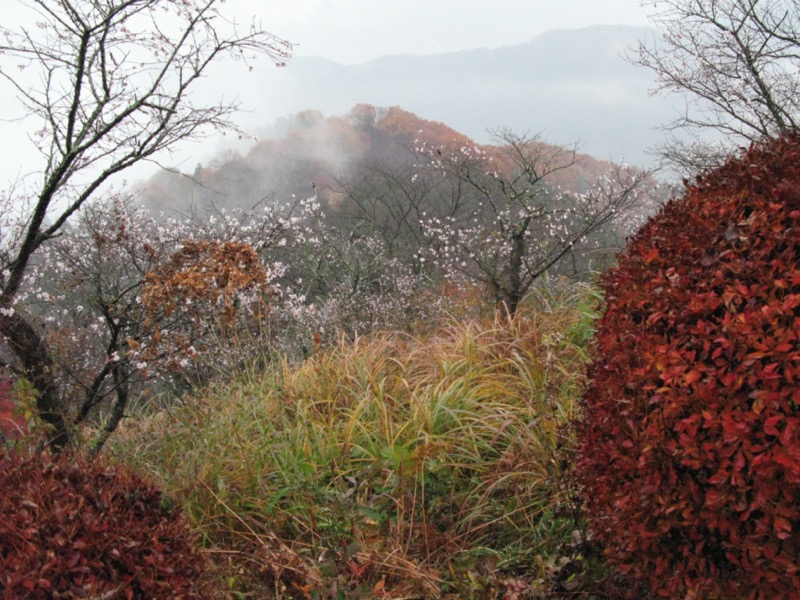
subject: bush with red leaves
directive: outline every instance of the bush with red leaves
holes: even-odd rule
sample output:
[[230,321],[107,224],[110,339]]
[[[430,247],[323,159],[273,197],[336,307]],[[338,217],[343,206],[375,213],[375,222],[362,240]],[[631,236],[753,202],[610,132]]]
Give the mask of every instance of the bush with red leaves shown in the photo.
[[0,598],[10,599],[81,598],[203,598],[204,562],[186,525],[161,493],[124,469],[110,467],[99,461],[70,456],[52,458],[44,455],[23,456],[0,451]]
[[588,389],[584,394],[578,466],[591,525],[610,560],[636,579],[647,581],[654,592],[670,598],[800,599],[800,261],[800,136],[795,135],[754,147],[721,168],[698,178],[681,199],[670,202],[632,239],[618,265],[601,280],[608,304],[596,337]]

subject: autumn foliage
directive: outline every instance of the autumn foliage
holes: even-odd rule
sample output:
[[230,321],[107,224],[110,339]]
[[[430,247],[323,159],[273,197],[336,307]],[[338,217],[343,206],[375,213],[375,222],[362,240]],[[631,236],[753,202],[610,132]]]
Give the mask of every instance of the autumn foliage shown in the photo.
[[[165,264],[147,273],[143,280],[141,301],[152,336],[151,344],[143,350],[139,342],[130,339],[127,344],[145,361],[157,360],[166,355],[166,365],[171,370],[182,370],[207,347],[204,340],[212,330],[224,338],[228,338],[234,333],[237,319],[243,312],[260,319],[267,312],[268,274],[253,246],[245,242],[196,240],[186,239]],[[185,328],[183,332],[170,332],[160,328],[166,323],[183,321]]]
[[608,306],[599,326],[584,407],[579,464],[587,509],[595,532],[611,560],[634,578],[647,581],[657,594],[671,598],[800,598],[800,237],[800,136],[795,135],[754,147],[717,170],[698,178],[680,199],[671,202],[632,239],[618,266],[602,279]]
[[126,470],[76,457],[61,456],[55,459],[42,455],[26,456],[0,451],[0,597],[36,599],[53,598],[198,598],[204,596],[202,588],[204,562],[189,531],[166,497]]
[[194,303],[209,302],[223,307],[223,323],[232,324],[236,311],[236,302],[239,292],[248,289],[266,290],[267,275],[257,253],[249,244],[241,242],[220,242],[185,240],[181,248],[171,258],[166,267],[146,274],[142,296],[142,302],[148,313],[153,314],[162,311],[168,316],[172,315],[180,303],[190,306]]

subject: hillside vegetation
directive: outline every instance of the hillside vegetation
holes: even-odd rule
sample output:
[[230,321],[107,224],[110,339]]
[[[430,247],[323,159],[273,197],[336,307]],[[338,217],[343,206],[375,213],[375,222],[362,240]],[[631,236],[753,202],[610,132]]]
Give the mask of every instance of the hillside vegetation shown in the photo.
[[583,380],[585,349],[598,299],[591,288],[564,284],[556,291],[537,293],[517,314],[447,323],[427,336],[385,332],[320,350],[301,365],[281,364],[239,372],[229,380],[189,396],[171,410],[127,422],[125,430],[113,439],[113,455],[154,476],[167,492],[177,498],[205,541],[232,593],[283,598],[526,598],[599,586],[581,520],[577,516],[569,457],[573,443],[569,429]]
[[[585,533],[572,481],[570,425],[583,381],[584,347],[599,300],[588,282],[658,202],[657,183],[648,172],[595,160],[528,134],[499,131],[493,144],[481,145],[441,123],[427,122],[404,110],[358,105],[345,117],[326,118],[312,110],[295,116],[278,138],[257,143],[246,156],[229,155],[190,174],[165,173],[144,184],[141,195],[113,195],[87,205],[63,232],[43,245],[19,298],[49,348],[48,370],[65,396],[56,428],[34,423],[33,436],[54,436],[62,445],[108,456],[150,478],[176,502],[203,543],[221,596],[296,598],[522,598],[613,589],[615,580],[599,567],[598,550]],[[31,416],[36,394],[26,393],[19,414]]]
[[[201,212],[210,208],[247,208],[266,199],[302,198],[315,194],[327,208],[335,208],[370,168],[379,167],[405,175],[412,166],[424,164],[419,151],[424,147],[450,151],[466,146],[478,146],[499,157],[499,144],[478,144],[466,135],[441,122],[427,120],[398,106],[386,107],[358,104],[342,115],[325,115],[320,111],[309,109],[278,120],[267,132],[264,138],[245,148],[221,153],[206,165],[198,164],[189,172],[182,173],[164,170],[141,184],[140,202],[154,212],[163,211],[170,216],[193,210]],[[596,178],[612,168],[613,164],[581,153],[572,168],[554,173],[546,179],[548,184],[577,192],[586,190]],[[540,140],[540,144],[551,151],[557,146]]]

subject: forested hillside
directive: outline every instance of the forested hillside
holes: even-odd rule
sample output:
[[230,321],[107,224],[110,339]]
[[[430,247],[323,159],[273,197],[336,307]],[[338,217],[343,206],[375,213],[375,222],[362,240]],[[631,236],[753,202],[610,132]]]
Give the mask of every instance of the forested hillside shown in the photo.
[[[397,106],[386,108],[362,104],[354,107],[345,115],[326,115],[316,110],[309,109],[281,120],[269,130],[269,135],[242,152],[231,150],[222,153],[205,165],[198,164],[189,172],[162,171],[141,185],[140,202],[154,212],[162,211],[170,215],[211,208],[248,208],[268,198],[277,199],[315,195],[329,208],[349,188],[357,186],[368,170],[392,170],[398,179],[411,180],[426,147],[446,151],[465,146],[480,146],[500,160],[499,146],[503,139],[494,139],[495,145],[481,145],[445,124],[427,120]],[[612,164],[584,154],[576,154],[574,164],[569,168],[548,174],[546,183],[577,192],[584,192],[598,176],[612,168]],[[546,140],[537,138],[543,149],[548,147]],[[556,152],[556,146],[550,145],[548,152]]]
[[[275,120],[308,109],[317,109],[329,115],[345,114],[356,103],[369,103],[379,106],[399,105],[427,119],[442,121],[482,143],[489,142],[488,130],[507,127],[519,132],[542,132],[548,140],[561,144],[579,143],[588,154],[643,166],[654,164],[655,158],[645,152],[664,138],[658,126],[674,119],[685,103],[680,99],[647,94],[656,83],[651,74],[624,60],[641,40],[658,39],[657,29],[611,25],[551,31],[537,36],[528,43],[432,55],[416,55],[413,47],[404,55],[386,56],[361,64],[341,65],[321,57],[297,56],[289,68],[259,73],[258,78],[247,82],[243,95],[252,113],[240,117],[249,131],[258,131]],[[231,86],[241,87],[242,82],[222,75]]]
[[[207,166],[197,165],[192,173],[163,172],[144,184],[137,201],[157,219],[193,217],[212,221],[230,209],[249,213],[256,206],[283,213],[310,229],[302,239],[282,238],[280,285],[319,307],[357,297],[361,306],[376,293],[375,309],[356,323],[349,311],[336,310],[346,331],[366,331],[378,323],[402,326],[402,321],[389,321],[377,315],[414,290],[436,290],[446,281],[475,287],[476,292],[514,308],[533,282],[543,275],[589,279],[611,261],[625,238],[656,208],[664,193],[658,191],[655,179],[643,171],[598,160],[532,136],[504,130],[496,132],[493,145],[480,145],[442,123],[427,121],[399,107],[383,108],[358,104],[345,116],[326,117],[308,109],[285,121],[279,137],[260,141],[245,154],[227,153]],[[306,265],[310,253],[317,262]]]

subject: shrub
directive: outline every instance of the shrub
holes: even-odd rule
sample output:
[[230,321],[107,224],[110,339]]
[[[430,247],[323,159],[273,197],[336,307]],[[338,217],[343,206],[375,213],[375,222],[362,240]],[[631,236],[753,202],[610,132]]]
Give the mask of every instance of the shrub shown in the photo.
[[29,599],[63,597],[124,598],[202,598],[203,561],[185,524],[173,510],[167,498],[127,470],[108,467],[100,462],[72,456],[52,458],[40,454],[27,456],[0,451],[0,593],[0,597]]
[[591,523],[609,558],[664,597],[679,598],[800,598],[800,349],[800,137],[794,136],[754,147],[717,170],[697,178],[682,198],[670,202],[634,236],[618,265],[601,280],[608,304],[595,339],[589,386],[584,395],[578,466]]

